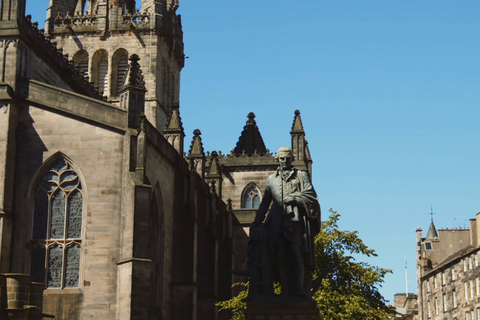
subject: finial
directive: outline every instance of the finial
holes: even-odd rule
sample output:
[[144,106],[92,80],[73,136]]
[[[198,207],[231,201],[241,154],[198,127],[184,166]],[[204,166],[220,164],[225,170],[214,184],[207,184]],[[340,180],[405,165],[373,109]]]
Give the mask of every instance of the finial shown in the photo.
[[199,136],[201,135],[201,131],[199,129],[195,129],[193,132],[194,136],[198,137]]
[[132,54],[129,58],[130,61],[134,62],[138,62],[140,59],[138,55],[136,54]]
[[300,111],[297,109],[296,111],[295,109],[295,114],[296,116],[300,115]]
[[433,216],[435,213],[433,211],[432,204],[431,206],[431,210],[429,214],[431,215],[431,222],[433,222]]
[[248,125],[256,125],[256,121],[253,119],[255,118],[255,114],[252,112],[250,112],[247,117],[248,117],[247,124]]

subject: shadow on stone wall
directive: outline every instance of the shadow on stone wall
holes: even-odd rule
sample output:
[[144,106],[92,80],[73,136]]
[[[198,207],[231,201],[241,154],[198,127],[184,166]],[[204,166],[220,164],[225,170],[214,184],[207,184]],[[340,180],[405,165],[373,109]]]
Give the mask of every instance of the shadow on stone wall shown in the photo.
[[48,318],[55,318],[53,316],[42,313],[44,283],[39,283],[31,282],[29,274],[11,273],[7,273],[5,274],[0,274],[0,318],[3,319],[26,320],[32,320]]

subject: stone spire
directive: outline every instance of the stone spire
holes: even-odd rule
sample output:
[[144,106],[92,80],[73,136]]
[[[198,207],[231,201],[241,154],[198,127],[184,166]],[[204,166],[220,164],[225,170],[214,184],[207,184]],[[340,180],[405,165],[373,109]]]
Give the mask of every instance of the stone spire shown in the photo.
[[255,152],[259,155],[266,155],[267,151],[261,135],[255,121],[255,115],[252,111],[248,115],[248,119],[246,124],[234,150],[234,154],[238,156],[242,155],[244,153],[248,156],[252,156]]
[[189,151],[189,156],[205,156],[203,145],[201,138],[201,132],[199,129],[195,129],[193,133],[194,135]]
[[124,86],[131,87],[137,89],[144,90],[146,91],[145,83],[141,68],[138,62],[140,59],[138,55],[136,54],[132,54],[129,59],[131,63],[126,76]]
[[184,147],[184,138],[185,136],[178,107],[173,108],[171,114],[164,132],[165,137],[170,144],[176,149],[179,154],[183,157]]
[[146,91],[140,66],[138,62],[140,60],[138,55],[134,54],[128,59],[131,61],[127,76],[126,77],[126,83],[119,92],[120,96],[120,107],[128,111],[128,128],[136,128],[140,114],[143,114],[145,109],[145,95]]
[[209,185],[210,185],[210,189],[212,194],[217,194],[221,199],[222,195],[222,178],[221,169],[218,157],[218,153],[216,151],[212,151],[210,164],[208,172],[206,175],[206,180]]
[[292,148],[294,156],[294,160],[299,161],[303,161],[305,158],[305,133],[303,127],[302,121],[300,115],[300,111],[296,109],[291,131]]
[[195,129],[193,133],[194,133],[194,137],[193,137],[188,156],[189,161],[189,165],[190,171],[198,173],[203,179],[205,176],[205,154],[201,138],[201,133],[199,129]]
[[305,137],[305,133],[299,110],[295,110],[295,114],[293,122],[291,132],[290,130],[291,138],[291,144],[294,157],[293,165],[301,170],[306,171],[311,175],[311,167],[312,161]]

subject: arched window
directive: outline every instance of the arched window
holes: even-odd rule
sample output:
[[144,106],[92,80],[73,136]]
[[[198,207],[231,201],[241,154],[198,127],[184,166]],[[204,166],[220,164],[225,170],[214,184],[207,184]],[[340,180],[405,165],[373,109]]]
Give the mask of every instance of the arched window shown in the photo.
[[98,88],[99,92],[103,92],[103,95],[109,95],[106,91],[107,87],[108,75],[108,56],[106,50],[101,49],[96,52],[93,56],[92,63],[92,79],[94,83]]
[[124,85],[129,66],[128,61],[128,52],[124,49],[119,49],[113,54],[112,61],[112,77],[111,81],[112,85],[112,96],[117,96],[120,90]]
[[33,203],[33,225],[31,239],[31,261],[30,272],[32,281],[45,283],[47,288],[70,288],[79,287],[80,263],[80,251],[82,239],[83,208],[84,202],[83,192],[78,173],[72,168],[69,162],[61,158],[41,174],[34,188]]
[[88,76],[88,53],[84,50],[80,50],[76,52],[73,57],[74,65],[77,68],[82,72],[83,72],[84,76]]
[[252,208],[259,208],[259,206],[261,201],[260,196],[260,192],[258,188],[254,183],[251,183],[245,187],[242,198],[242,207],[245,208],[251,209]]

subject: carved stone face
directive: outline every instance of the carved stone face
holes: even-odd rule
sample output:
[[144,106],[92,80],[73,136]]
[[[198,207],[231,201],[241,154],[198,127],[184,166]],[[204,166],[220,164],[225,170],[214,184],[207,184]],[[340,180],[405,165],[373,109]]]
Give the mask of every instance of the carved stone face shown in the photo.
[[292,166],[292,158],[290,153],[288,152],[279,152],[277,156],[277,159],[279,163],[279,168],[282,170],[286,169],[290,169]]

